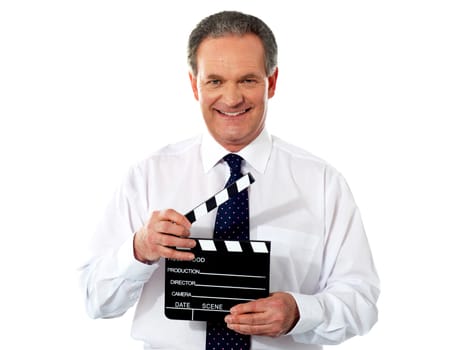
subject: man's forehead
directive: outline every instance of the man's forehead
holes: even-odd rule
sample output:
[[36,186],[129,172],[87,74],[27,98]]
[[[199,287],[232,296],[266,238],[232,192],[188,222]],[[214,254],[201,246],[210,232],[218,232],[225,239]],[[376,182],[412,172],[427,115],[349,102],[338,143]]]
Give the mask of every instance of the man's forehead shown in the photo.
[[197,62],[198,72],[205,76],[212,75],[235,75],[239,76],[248,75],[259,75],[265,73],[264,54],[263,46],[259,38],[253,35],[249,36],[235,36],[205,39],[201,44],[198,50],[196,62]]

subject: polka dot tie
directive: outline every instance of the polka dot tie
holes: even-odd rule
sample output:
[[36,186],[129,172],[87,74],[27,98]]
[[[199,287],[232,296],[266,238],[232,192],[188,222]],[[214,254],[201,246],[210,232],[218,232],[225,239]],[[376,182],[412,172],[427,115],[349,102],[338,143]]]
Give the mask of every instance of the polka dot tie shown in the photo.
[[[249,218],[248,191],[244,190],[220,206],[219,206],[215,222],[214,239],[242,240],[249,240]],[[246,350],[250,349],[250,336],[237,333],[227,328],[225,323],[207,322],[206,346],[206,350]],[[230,177],[225,187],[242,176],[241,171],[241,163],[243,159],[239,156],[235,154],[228,154],[223,158],[228,164],[230,168]]]

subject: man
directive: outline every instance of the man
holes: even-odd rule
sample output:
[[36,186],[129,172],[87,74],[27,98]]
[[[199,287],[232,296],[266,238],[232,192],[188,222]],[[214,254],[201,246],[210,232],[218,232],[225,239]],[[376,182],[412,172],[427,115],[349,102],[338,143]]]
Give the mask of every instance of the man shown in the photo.
[[[323,344],[337,344],[355,335],[367,333],[377,320],[376,302],[379,294],[379,282],[358,210],[343,177],[324,161],[269,134],[265,128],[268,101],[275,93],[278,73],[277,62],[277,45],[272,32],[259,18],[237,12],[221,12],[205,18],[192,32],[189,39],[188,58],[191,70],[189,76],[195,98],[199,101],[208,132],[202,136],[166,147],[131,169],[126,180],[111,203],[93,241],[93,257],[83,269],[82,278],[88,311],[91,317],[119,317],[137,302],[132,331],[133,337],[143,341],[146,349],[228,349],[321,349]],[[213,330],[241,340],[246,345],[230,345],[210,335],[206,322],[171,320],[164,316],[164,282],[165,258],[191,260],[195,257],[188,249],[176,249],[171,247],[192,248],[196,243],[193,238],[212,238],[218,214],[214,211],[191,224],[184,214],[223,188],[233,170],[226,154],[237,158],[243,173],[250,172],[257,181],[248,190],[250,240],[271,240],[270,296],[236,305],[226,317],[223,331]],[[217,344],[208,345],[212,338]]]

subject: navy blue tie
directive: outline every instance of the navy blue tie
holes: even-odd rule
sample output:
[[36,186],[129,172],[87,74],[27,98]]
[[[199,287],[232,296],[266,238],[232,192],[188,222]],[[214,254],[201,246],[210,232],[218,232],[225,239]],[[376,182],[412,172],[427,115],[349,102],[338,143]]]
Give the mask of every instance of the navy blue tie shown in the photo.
[[[249,240],[249,218],[248,191],[244,190],[220,206],[219,206],[215,222],[214,239],[240,240]],[[206,345],[206,350],[246,350],[250,349],[250,336],[240,334],[231,330],[226,327],[225,323],[207,322]],[[228,164],[230,168],[230,177],[225,187],[242,176],[241,171],[241,163],[243,159],[239,156],[231,153],[227,155],[223,158]]]

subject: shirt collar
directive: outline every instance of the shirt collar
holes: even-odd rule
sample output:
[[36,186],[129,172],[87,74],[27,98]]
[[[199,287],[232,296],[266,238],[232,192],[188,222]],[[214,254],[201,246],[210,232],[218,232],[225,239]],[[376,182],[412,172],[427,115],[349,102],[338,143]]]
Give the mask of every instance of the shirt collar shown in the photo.
[[[240,155],[245,161],[259,173],[264,173],[272,150],[272,139],[265,127],[255,140],[238,152],[236,154]],[[230,153],[215,140],[210,133],[206,130],[202,136],[201,149],[201,155],[204,171],[207,172],[213,168],[226,154]]]

